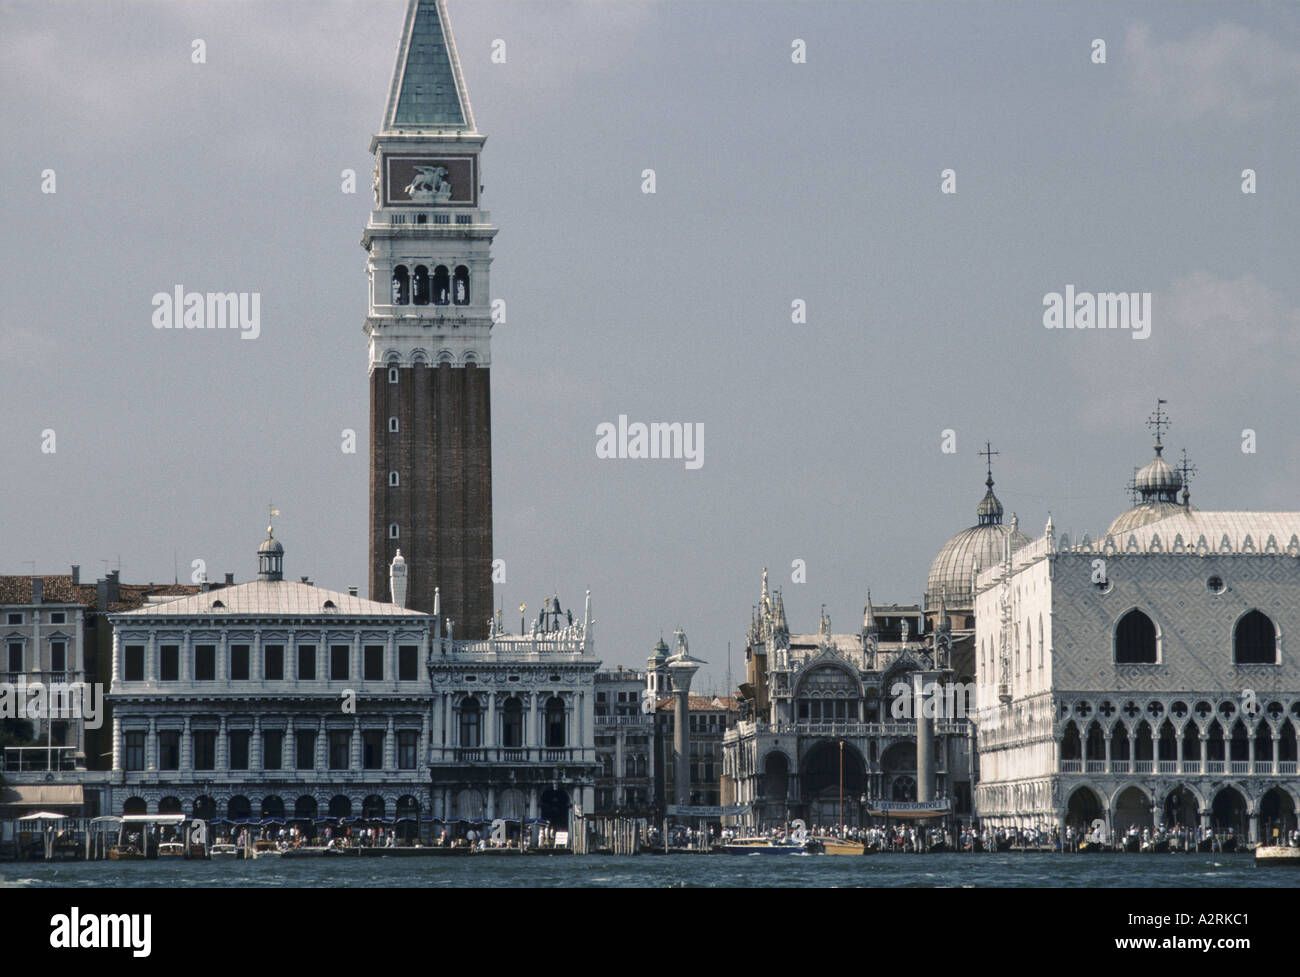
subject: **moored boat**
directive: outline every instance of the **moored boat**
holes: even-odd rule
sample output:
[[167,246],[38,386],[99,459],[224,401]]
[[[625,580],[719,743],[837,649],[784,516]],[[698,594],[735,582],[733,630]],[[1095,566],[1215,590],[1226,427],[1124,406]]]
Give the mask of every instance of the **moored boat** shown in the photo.
[[866,854],[866,847],[863,842],[831,837],[819,837],[812,839],[820,844],[823,853],[837,855],[861,855]]
[[724,852],[730,854],[797,854],[812,853],[821,849],[816,839],[810,839],[802,844],[788,839],[775,839],[763,837],[743,837],[734,839],[720,847]]
[[242,853],[240,849],[237,845],[229,843],[217,843],[212,846],[210,850],[209,857],[214,860],[228,860],[240,858]]
[[163,842],[158,846],[157,857],[160,860],[179,860],[185,858],[185,850],[183,844],[179,842]]
[[1300,847],[1288,846],[1265,846],[1261,845],[1255,849],[1255,860],[1257,865],[1281,865],[1300,866]]
[[254,859],[280,858],[283,853],[273,840],[260,839],[254,842],[250,857]]

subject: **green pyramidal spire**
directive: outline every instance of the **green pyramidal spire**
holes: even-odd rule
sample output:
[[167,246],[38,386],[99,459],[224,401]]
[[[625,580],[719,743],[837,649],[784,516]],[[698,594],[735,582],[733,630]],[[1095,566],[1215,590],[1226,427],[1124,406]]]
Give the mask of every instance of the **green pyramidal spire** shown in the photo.
[[408,7],[384,121],[384,131],[475,131],[475,126],[443,0],[410,0]]

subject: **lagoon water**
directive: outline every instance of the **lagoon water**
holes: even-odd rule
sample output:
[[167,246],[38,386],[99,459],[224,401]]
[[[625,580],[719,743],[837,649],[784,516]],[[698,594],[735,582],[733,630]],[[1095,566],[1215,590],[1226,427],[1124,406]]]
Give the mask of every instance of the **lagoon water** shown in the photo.
[[656,887],[938,887],[1203,888],[1214,887],[1300,887],[1300,871],[1293,867],[1257,867],[1249,854],[1076,855],[1003,853],[995,854],[878,855],[861,857],[824,855],[606,856],[489,856],[389,858],[321,858],[284,860],[0,863],[0,887],[348,887]]

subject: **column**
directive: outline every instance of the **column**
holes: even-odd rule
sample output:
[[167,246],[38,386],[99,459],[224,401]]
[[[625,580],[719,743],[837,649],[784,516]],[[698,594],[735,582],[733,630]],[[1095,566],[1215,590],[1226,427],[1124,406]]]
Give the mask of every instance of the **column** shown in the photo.
[[120,717],[115,715],[112,721],[113,725],[112,730],[112,749],[113,753],[112,764],[114,770],[119,771],[124,769],[122,762],[123,742],[123,737]]
[[256,629],[250,642],[250,653],[249,671],[250,681],[260,683],[265,681],[265,663],[261,631]]
[[486,722],[483,738],[483,745],[486,750],[490,750],[497,745],[496,724],[496,703],[497,697],[496,690],[491,690],[488,695],[488,705],[485,718]]
[[398,689],[397,676],[396,634],[390,630],[385,646],[384,677],[386,685],[394,690]]
[[224,715],[220,717],[216,749],[215,766],[217,771],[229,771],[229,760],[227,720]]
[[193,745],[191,723],[190,716],[185,716],[183,724],[181,743],[180,769],[188,773],[193,773]]
[[1250,774],[1254,774],[1255,770],[1255,754],[1256,756],[1255,745],[1256,741],[1254,735],[1248,735],[1248,757],[1249,765],[1248,770]]
[[525,748],[537,747],[541,744],[537,705],[538,693],[534,691],[529,694],[528,720],[525,726]]
[[387,719],[383,756],[383,770],[390,772],[396,770],[395,724],[393,716],[390,714]]
[[181,683],[188,683],[192,681],[193,677],[192,656],[193,652],[192,635],[190,628],[186,628],[183,635],[178,652],[179,656],[179,679]]
[[1184,741],[1182,736],[1176,730],[1176,749],[1177,769],[1180,774],[1183,770],[1184,752]]
[[354,688],[360,689],[364,676],[362,668],[362,655],[361,634],[358,632],[353,635],[351,651],[351,661],[349,671],[349,680]]
[[318,726],[315,750],[314,766],[316,770],[321,771],[328,770],[328,733],[324,716],[318,720]]
[[1113,730],[1106,733],[1104,737],[1105,759],[1105,769],[1107,773],[1113,772],[1112,763],[1112,748]]
[[1281,737],[1279,732],[1274,731],[1272,735],[1272,774],[1276,776],[1280,775],[1280,741]]
[[264,769],[262,743],[261,736],[260,715],[255,715],[250,736],[249,755],[248,762],[250,771]]
[[[430,724],[430,718],[427,711],[423,714],[420,743],[417,755],[417,768],[426,772],[426,777],[429,758],[428,754],[429,748]],[[435,709],[439,700],[435,699]]]
[[155,772],[158,768],[157,758],[158,752],[156,718],[151,716],[149,720],[146,747],[146,770]]
[[150,684],[156,683],[160,676],[156,632],[151,630],[147,639],[144,678]]
[[914,690],[914,711],[916,719],[917,779],[917,802],[926,802],[934,800],[935,788],[933,727],[931,720],[925,715],[925,687],[928,681],[934,680],[929,673],[917,672],[913,674]]
[[360,720],[359,716],[354,716],[350,747],[349,770],[356,771],[361,769],[361,733]]
[[281,767],[286,771],[296,769],[297,763],[296,732],[296,727],[292,716],[290,716],[286,725],[282,751]]

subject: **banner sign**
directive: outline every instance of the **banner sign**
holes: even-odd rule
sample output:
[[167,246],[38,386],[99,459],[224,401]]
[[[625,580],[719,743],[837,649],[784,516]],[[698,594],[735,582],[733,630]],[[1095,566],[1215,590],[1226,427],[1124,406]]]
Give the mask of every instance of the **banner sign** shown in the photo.
[[700,806],[668,805],[666,814],[687,817],[711,817],[740,816],[748,813],[750,806],[746,804],[726,806]]
[[949,812],[951,804],[949,799],[932,801],[918,802],[877,801],[869,806],[871,814],[912,816],[932,814],[945,814]]

